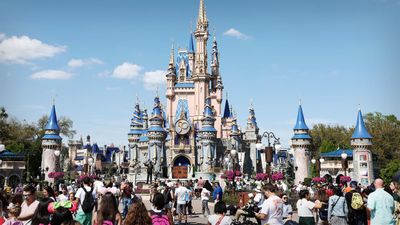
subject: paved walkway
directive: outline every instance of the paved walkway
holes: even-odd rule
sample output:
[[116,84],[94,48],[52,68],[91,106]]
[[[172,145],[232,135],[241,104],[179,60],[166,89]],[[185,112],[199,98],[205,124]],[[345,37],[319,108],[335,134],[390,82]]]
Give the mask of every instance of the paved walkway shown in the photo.
[[[207,217],[204,217],[202,214],[201,204],[201,200],[193,200],[192,203],[194,210],[194,215],[188,216],[188,224],[193,225],[206,225],[207,223]],[[151,209],[151,204],[149,200],[149,196],[147,195],[143,195],[142,197],[144,204],[145,202],[146,207],[148,210]],[[213,214],[214,209],[213,206],[214,205],[213,203],[209,203],[210,212]],[[293,219],[296,221],[298,221],[297,214],[296,212]]]

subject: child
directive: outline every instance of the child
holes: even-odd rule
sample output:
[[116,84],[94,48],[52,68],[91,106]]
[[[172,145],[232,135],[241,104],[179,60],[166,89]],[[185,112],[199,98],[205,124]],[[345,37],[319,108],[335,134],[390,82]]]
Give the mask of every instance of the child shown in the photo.
[[8,220],[3,224],[5,225],[23,225],[23,222],[20,221],[16,218],[20,215],[21,211],[21,207],[17,204],[10,203],[8,207],[7,206],[8,212],[8,216],[9,216]]

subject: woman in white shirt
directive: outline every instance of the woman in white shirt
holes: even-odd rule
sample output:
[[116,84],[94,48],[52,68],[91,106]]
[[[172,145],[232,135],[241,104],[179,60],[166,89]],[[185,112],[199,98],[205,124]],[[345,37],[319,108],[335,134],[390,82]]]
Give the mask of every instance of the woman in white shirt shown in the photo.
[[232,220],[229,216],[225,216],[227,210],[225,202],[221,201],[219,201],[215,204],[214,209],[215,214],[208,217],[208,225],[231,225],[232,221]]
[[310,201],[310,194],[308,190],[301,190],[299,194],[300,199],[298,200],[296,205],[297,207],[299,219],[299,225],[315,225],[313,210],[321,208],[321,204],[318,200],[314,202]]

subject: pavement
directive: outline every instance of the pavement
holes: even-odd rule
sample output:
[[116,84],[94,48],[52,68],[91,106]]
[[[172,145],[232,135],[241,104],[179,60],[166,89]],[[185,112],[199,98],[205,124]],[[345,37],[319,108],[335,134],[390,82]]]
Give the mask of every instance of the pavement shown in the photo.
[[[192,201],[192,203],[194,210],[193,209],[194,213],[193,215],[188,215],[188,225],[207,225],[208,221],[206,216],[205,218],[202,214],[201,204],[201,200],[197,199],[196,199]],[[150,210],[151,208],[151,204],[149,200],[149,195],[142,195],[142,199],[145,204],[147,209]],[[209,206],[210,211],[213,215],[214,209],[214,203],[211,203],[210,201]],[[295,212],[293,216],[293,220],[298,221],[297,213]],[[231,217],[233,218],[233,214]],[[256,220],[254,219],[253,219],[254,221]]]

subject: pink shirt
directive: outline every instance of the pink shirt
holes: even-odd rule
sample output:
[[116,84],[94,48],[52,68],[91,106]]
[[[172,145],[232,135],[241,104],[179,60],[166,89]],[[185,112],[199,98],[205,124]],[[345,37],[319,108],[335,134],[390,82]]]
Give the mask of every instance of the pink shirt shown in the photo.
[[203,187],[205,183],[205,181],[201,179],[197,181],[199,182],[197,183],[199,188],[203,188]]

